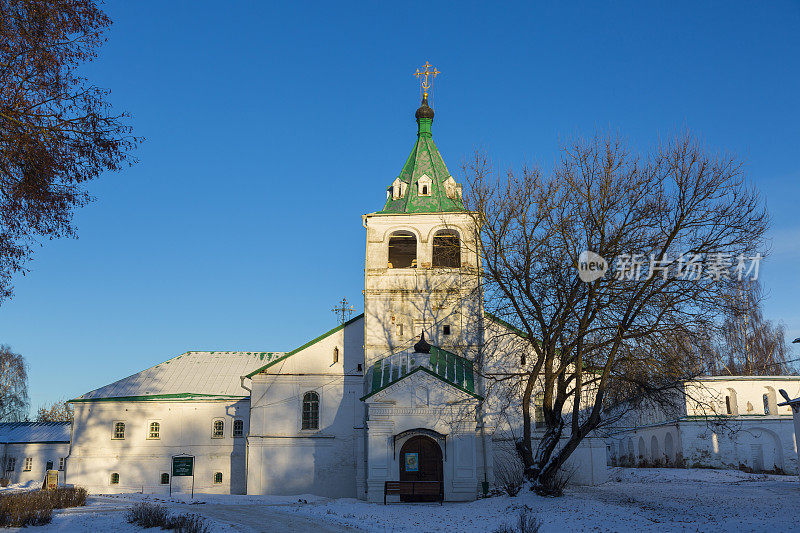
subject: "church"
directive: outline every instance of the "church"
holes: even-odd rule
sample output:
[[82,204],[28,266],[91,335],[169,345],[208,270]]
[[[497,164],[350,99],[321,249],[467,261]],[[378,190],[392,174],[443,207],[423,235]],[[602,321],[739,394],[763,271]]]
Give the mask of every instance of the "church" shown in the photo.
[[[486,382],[487,373],[503,370],[480,365],[489,349],[502,356],[490,358],[502,367],[521,364],[515,329],[483,311],[476,220],[463,206],[461,186],[449,172],[432,138],[434,111],[428,102],[427,75],[422,102],[415,114],[417,133],[413,148],[398,176],[388,184],[383,209],[361,216],[366,235],[364,313],[288,352],[188,352],[71,400],[75,409],[65,480],[96,493],[125,492],[165,493],[178,492],[293,495],[306,494],[383,501],[387,481],[436,481],[444,501],[471,501],[487,493],[494,481],[494,462],[505,461],[515,422],[505,422]],[[606,445],[598,439],[587,439],[571,459],[574,483],[601,484],[606,476]]]

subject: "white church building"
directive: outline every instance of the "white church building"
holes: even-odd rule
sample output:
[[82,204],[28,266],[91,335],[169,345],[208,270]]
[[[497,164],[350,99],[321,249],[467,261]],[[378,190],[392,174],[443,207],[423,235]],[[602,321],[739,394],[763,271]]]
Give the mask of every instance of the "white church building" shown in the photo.
[[[513,334],[512,328],[484,313],[474,220],[463,207],[461,186],[451,176],[431,137],[434,114],[426,95],[416,113],[417,138],[409,158],[387,190],[384,209],[361,217],[366,233],[364,313],[288,352],[189,352],[71,400],[75,408],[66,479],[95,493],[193,491],[204,493],[264,494],[313,494],[383,501],[386,481],[439,481],[444,501],[467,501],[479,497],[493,482],[496,443],[507,440],[477,367],[488,333],[499,328]],[[600,483],[606,480],[605,445],[600,439],[588,439],[572,458],[573,482]],[[520,361],[520,354],[501,342],[509,350],[508,361]]]

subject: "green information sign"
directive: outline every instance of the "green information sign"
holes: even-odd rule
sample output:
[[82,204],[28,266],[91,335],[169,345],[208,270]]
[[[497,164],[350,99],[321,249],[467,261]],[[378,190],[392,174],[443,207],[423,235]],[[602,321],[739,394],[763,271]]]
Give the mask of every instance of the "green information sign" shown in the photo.
[[193,476],[193,463],[194,457],[173,457],[172,473],[173,477],[178,476]]

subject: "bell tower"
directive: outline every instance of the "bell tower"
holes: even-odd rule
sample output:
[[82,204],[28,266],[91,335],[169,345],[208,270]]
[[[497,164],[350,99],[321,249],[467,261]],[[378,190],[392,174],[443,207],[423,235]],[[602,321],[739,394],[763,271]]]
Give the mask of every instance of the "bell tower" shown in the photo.
[[426,62],[423,72],[417,71],[423,91],[422,103],[416,111],[417,136],[410,154],[399,174],[386,188],[386,202],[381,211],[363,215],[366,238],[364,305],[365,313],[365,360],[367,369],[381,359],[399,351],[412,348],[424,331],[427,342],[472,360],[480,342],[483,311],[477,248],[477,229],[472,214],[464,210],[462,188],[450,174],[432,138],[434,111],[428,101],[428,77],[440,73]]

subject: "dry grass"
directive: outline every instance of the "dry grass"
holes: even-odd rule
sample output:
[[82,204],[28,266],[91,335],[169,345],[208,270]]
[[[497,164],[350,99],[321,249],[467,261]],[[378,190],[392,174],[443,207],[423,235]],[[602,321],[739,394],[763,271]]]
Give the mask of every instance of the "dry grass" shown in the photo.
[[53,509],[81,506],[85,505],[87,495],[86,490],[80,487],[65,487],[52,490],[38,490],[0,495],[0,527],[19,527],[43,525],[51,522]]

